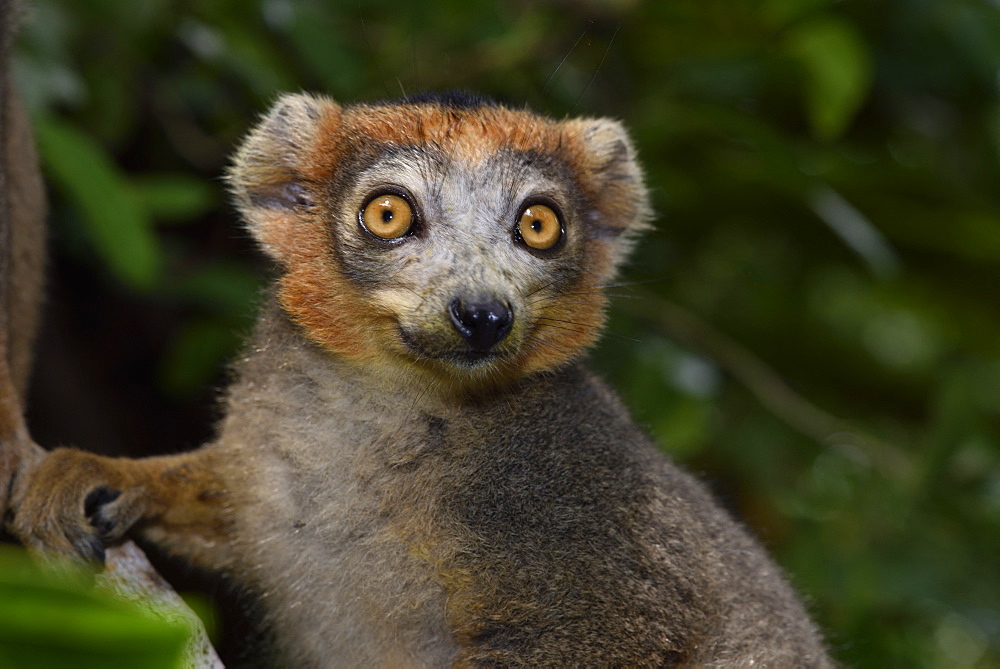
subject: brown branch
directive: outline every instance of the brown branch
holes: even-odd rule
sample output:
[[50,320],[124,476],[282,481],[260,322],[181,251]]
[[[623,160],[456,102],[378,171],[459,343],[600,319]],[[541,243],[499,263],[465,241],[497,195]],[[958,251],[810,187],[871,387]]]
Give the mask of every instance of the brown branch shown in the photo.
[[97,587],[107,590],[141,607],[157,618],[173,622],[181,621],[190,628],[191,632],[185,651],[184,666],[190,669],[220,669],[224,666],[212,646],[201,621],[163,577],[154,569],[143,552],[131,541],[120,546],[109,548],[106,555],[106,571],[97,577]]

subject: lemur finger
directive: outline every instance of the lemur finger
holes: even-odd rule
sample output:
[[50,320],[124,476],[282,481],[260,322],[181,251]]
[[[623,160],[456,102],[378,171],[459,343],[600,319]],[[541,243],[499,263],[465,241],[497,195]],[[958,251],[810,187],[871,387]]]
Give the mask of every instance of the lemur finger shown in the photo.
[[106,518],[100,512],[102,508],[120,497],[122,491],[113,489],[108,486],[102,485],[91,490],[84,499],[83,511],[86,519],[101,537],[111,533],[114,528],[113,519]]
[[106,486],[100,486],[89,493],[85,501],[85,516],[100,538],[107,542],[113,542],[123,537],[143,516],[146,508],[144,501],[145,491],[141,488],[130,488],[123,491],[114,490]]
[[101,538],[94,534],[79,532],[74,532],[71,541],[77,555],[87,562],[102,565],[105,563],[106,553],[104,543]]
[[91,564],[103,564],[105,559],[105,545],[89,526],[78,524],[66,524],[44,523],[38,525],[29,531],[15,528],[15,534],[32,553],[47,563],[58,564],[66,561]]

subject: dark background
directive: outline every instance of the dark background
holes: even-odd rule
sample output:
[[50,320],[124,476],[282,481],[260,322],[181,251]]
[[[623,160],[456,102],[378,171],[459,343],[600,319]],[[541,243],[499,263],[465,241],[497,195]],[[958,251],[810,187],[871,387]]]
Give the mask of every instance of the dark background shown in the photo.
[[16,71],[32,108],[51,191],[51,283],[30,411],[34,435],[44,445],[72,444],[101,452],[137,455],[193,448],[211,437],[215,398],[268,271],[227,202],[220,176],[235,142],[280,91],[317,90],[349,102],[445,88],[470,88],[555,115],[612,115],[627,122],[641,151],[659,217],[618,286],[608,336],[592,357],[669,454],[712,484],[723,500],[754,527],[806,598],[839,660],[854,666],[1000,667],[1000,6],[988,0],[754,0],[538,2],[447,1],[406,6],[393,2],[36,0],[21,42]]

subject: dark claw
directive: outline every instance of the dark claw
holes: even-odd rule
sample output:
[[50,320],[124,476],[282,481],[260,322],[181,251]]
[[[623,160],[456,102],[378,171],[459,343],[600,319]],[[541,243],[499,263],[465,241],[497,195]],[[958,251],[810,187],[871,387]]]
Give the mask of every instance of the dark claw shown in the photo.
[[85,535],[75,539],[72,542],[79,554],[89,561],[102,565],[105,563],[106,553],[103,542],[97,537],[92,535]]

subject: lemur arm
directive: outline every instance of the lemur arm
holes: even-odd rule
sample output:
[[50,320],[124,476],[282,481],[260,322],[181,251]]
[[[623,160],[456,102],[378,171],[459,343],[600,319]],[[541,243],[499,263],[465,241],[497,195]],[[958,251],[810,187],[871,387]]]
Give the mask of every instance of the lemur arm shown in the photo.
[[218,453],[210,447],[185,454],[138,459],[111,458],[70,449],[55,449],[16,481],[11,501],[16,513],[11,524],[12,532],[30,547],[103,561],[105,544],[116,542],[131,530],[197,567],[217,569],[226,564],[231,549],[230,494],[217,472]]

